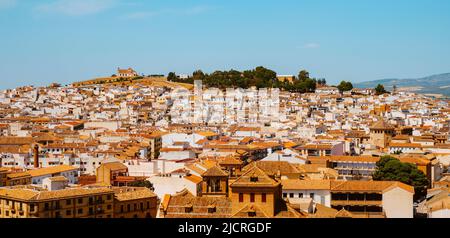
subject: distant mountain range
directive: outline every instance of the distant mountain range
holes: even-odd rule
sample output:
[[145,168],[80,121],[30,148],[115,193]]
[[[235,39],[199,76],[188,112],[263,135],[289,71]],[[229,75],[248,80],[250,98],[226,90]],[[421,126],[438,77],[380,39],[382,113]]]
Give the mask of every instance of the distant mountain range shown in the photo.
[[392,90],[395,84],[399,90],[406,90],[411,91],[422,94],[441,94],[446,96],[450,96],[450,73],[445,74],[433,75],[428,77],[413,79],[386,79],[364,82],[354,84],[354,87],[359,88],[373,88],[380,84],[384,85],[385,89],[389,91]]

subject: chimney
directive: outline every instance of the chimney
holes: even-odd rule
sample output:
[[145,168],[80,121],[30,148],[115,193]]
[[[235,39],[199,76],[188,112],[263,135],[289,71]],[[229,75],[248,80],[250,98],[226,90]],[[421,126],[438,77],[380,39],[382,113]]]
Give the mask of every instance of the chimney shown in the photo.
[[36,143],[36,145],[34,145],[33,150],[34,166],[34,168],[38,168],[40,167],[39,162],[39,147]]

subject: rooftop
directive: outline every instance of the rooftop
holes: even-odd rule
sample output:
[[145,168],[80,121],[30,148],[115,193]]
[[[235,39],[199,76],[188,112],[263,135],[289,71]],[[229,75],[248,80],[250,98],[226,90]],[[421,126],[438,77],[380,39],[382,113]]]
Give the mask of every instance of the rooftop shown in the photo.
[[65,172],[71,171],[75,171],[79,170],[75,167],[67,165],[59,165],[55,166],[37,169],[26,171],[33,177],[37,177],[46,175],[50,175]]

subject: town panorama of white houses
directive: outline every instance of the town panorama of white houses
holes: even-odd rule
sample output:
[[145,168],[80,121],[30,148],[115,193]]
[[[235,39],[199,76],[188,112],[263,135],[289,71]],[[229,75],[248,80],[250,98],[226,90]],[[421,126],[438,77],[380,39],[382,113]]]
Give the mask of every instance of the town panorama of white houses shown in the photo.
[[[181,85],[159,86],[136,83],[130,84],[53,85],[46,87],[27,86],[0,91],[0,199],[1,217],[12,214],[7,205],[11,201],[25,204],[36,202],[32,198],[10,195],[17,191],[69,190],[76,194],[78,190],[113,189],[120,187],[132,187],[141,182],[149,181],[152,185],[149,197],[156,197],[154,211],[144,215],[148,217],[168,218],[177,217],[259,217],[319,218],[354,217],[361,218],[384,217],[450,217],[449,187],[450,141],[450,101],[402,91],[377,95],[370,89],[355,89],[345,92],[329,86],[318,87],[314,93],[293,93],[275,89],[228,89],[206,88],[197,80],[191,88]],[[424,173],[429,182],[426,197],[416,200],[413,186],[396,181],[374,181],[373,176],[381,157],[391,155],[403,162],[412,164]],[[119,75],[126,77],[136,76],[135,71],[120,70]],[[124,210],[123,206],[112,204],[112,209]],[[123,201],[120,195],[116,195],[117,204]]]

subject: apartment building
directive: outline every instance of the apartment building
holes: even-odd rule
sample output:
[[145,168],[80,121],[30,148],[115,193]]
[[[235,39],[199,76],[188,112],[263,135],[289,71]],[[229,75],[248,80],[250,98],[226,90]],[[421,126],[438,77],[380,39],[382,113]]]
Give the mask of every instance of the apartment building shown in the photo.
[[323,156],[340,155],[344,155],[345,151],[344,152],[345,148],[344,143],[340,142],[337,142],[333,143],[312,143],[301,146],[294,148],[300,151],[302,156]]
[[101,186],[67,187],[69,181],[65,177],[59,176],[44,179],[43,186],[28,185],[4,187],[0,188],[0,218],[155,218],[157,211],[158,201],[156,196],[153,192],[146,188],[119,187]]
[[59,166],[55,166],[44,168],[35,169],[27,171],[31,176],[32,180],[32,184],[42,184],[42,183],[45,178],[49,178],[53,177],[62,176],[68,179],[70,184],[76,184],[79,173],[78,172],[78,168],[72,166],[64,165],[57,165]]
[[379,217],[394,218],[413,218],[414,214],[413,207],[413,202],[414,188],[401,182],[385,181],[331,181],[331,207],[338,210],[344,209],[361,218],[375,218]]
[[316,203],[329,207],[331,207],[331,182],[328,180],[307,180],[291,179],[281,180],[282,186],[283,198],[288,200],[293,199],[297,199],[310,198]]
[[26,185],[28,185],[32,183],[32,177],[28,172],[24,172],[16,171],[18,172],[9,171],[6,175],[6,181],[4,181],[4,186]]
[[155,193],[150,190],[146,188],[124,187],[113,187],[112,189],[114,193],[114,218],[155,218],[157,214],[158,203],[158,199]]
[[[111,189],[105,188],[91,188],[85,187],[64,189],[60,190],[48,190],[37,186],[29,185],[24,186],[17,186],[0,188],[0,199],[1,203],[0,214],[1,218],[113,218],[113,197],[114,193]],[[52,182],[59,182],[55,180]]]
[[376,170],[376,164],[380,159],[379,157],[367,156],[324,156],[320,157],[309,157],[311,162],[317,164],[326,164],[326,167],[331,168],[337,170],[339,175],[338,179],[345,180],[370,180],[375,172]]

